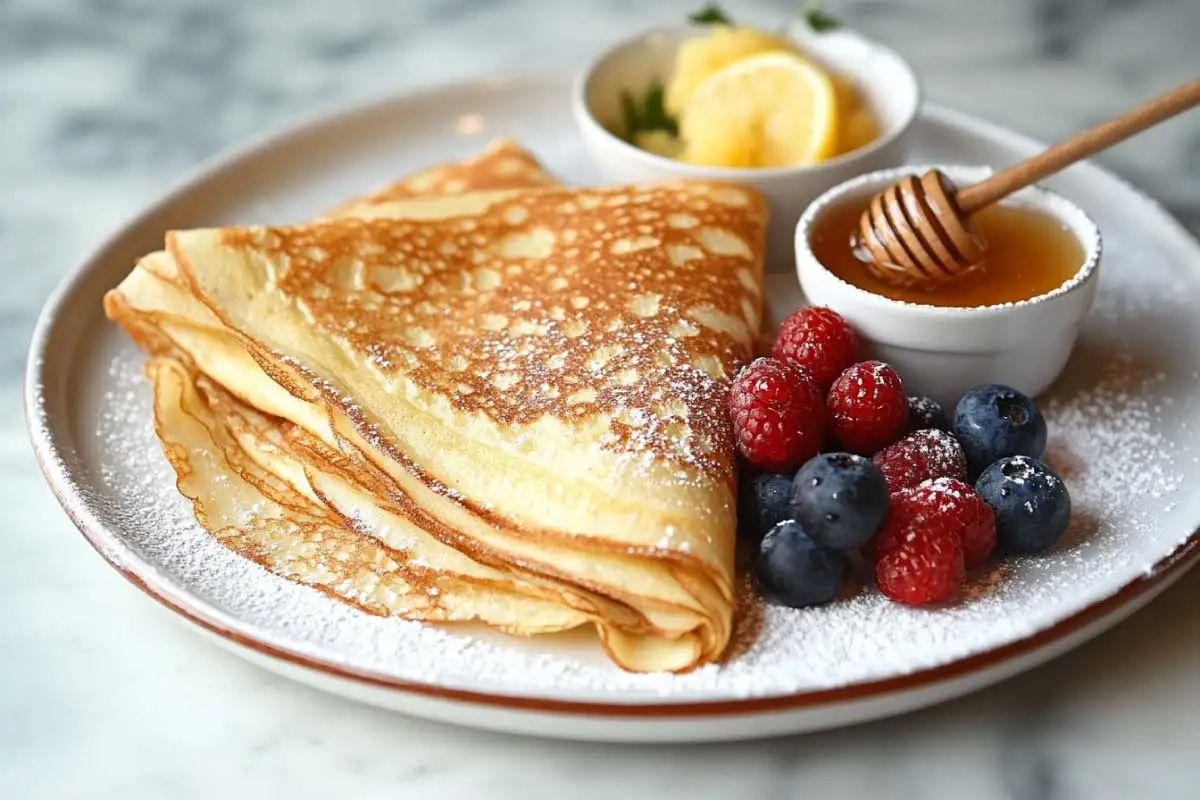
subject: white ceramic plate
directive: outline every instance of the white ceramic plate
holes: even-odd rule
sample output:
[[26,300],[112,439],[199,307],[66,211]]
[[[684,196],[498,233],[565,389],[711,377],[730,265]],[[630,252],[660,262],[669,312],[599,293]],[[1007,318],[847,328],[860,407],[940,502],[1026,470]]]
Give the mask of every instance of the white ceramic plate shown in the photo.
[[[756,615],[758,632],[731,662],[682,676],[625,674],[609,664],[585,635],[518,641],[477,629],[453,632],[361,614],[316,592],[276,578],[226,551],[195,525],[153,437],[138,352],[101,315],[100,296],[126,274],[137,256],[159,247],[168,227],[303,220],[357,193],[432,162],[465,156],[496,135],[514,135],[568,182],[590,178],[568,110],[568,83],[556,77],[476,83],[409,95],[303,124],[212,161],[119,232],[71,275],[46,306],[32,344],[26,385],[27,417],[36,454],[59,500],[89,542],[117,571],[220,643],[275,671],[337,693],[402,712],[484,728],[581,739],[643,741],[726,740],[813,730],[899,713],[978,689],[1056,656],[1112,625],[1160,592],[1199,556],[1200,495],[1178,491],[1197,482],[1200,447],[1200,322],[1189,301],[1200,294],[1200,246],[1158,206],[1125,183],[1094,166],[1080,165],[1049,183],[1092,213],[1105,233],[1106,255],[1100,297],[1067,373],[1044,400],[1051,426],[1051,457],[1070,483],[1077,513],[1067,541],[1049,555],[1007,563],[972,580],[966,600],[951,610],[923,611],[899,607],[871,591],[825,608],[803,611],[768,609]],[[1038,143],[960,114],[930,107],[918,122],[916,161],[1003,164],[1035,150]],[[769,291],[776,318],[798,302],[794,276],[773,274]]]

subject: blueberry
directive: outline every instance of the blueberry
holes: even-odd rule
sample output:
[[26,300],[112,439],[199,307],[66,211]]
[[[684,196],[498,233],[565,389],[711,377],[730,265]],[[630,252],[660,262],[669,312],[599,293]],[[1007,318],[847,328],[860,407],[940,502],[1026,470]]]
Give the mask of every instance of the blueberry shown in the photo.
[[745,476],[738,497],[738,529],[742,535],[758,541],[771,529],[780,523],[792,518],[792,476],[775,473],[760,473],[756,471]]
[[800,524],[793,520],[787,520],[772,528],[762,540],[757,570],[758,579],[765,598],[772,603],[798,608],[829,602],[834,599],[849,576],[850,568],[847,556],[841,551],[821,545],[808,536]]
[[951,427],[949,419],[941,405],[930,397],[922,396],[909,396],[907,401],[909,410],[909,431],[929,429],[936,429],[949,431]]
[[1011,553],[1032,553],[1047,549],[1059,539],[1068,525],[1071,514],[1071,501],[1065,484],[1048,466],[1035,458],[1019,455],[998,460],[983,471],[976,484],[976,491],[995,509],[998,548]]
[[989,464],[1008,456],[1023,455],[1039,458],[1045,449],[1047,434],[1046,423],[1041,413],[1030,398],[1010,387],[994,384],[986,384],[970,390],[960,400],[956,408],[953,425],[953,433],[962,445],[967,458],[969,474],[974,478]]
[[849,549],[866,543],[875,533],[887,512],[889,493],[886,479],[880,469],[869,459],[849,453],[825,453],[812,458],[796,473],[792,490],[792,515],[815,541],[826,546],[841,549]]
[[747,476],[740,490],[738,520],[741,533],[756,540],[762,538],[767,532],[781,521],[792,518],[791,507],[792,475],[765,472],[760,472]]

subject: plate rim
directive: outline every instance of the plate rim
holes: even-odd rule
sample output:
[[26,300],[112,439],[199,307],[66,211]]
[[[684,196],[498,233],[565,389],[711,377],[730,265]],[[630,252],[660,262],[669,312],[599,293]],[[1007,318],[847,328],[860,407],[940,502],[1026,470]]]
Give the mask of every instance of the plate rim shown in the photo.
[[[569,86],[569,77],[536,74],[458,81],[387,94],[301,116],[208,157],[190,169],[92,249],[62,278],[41,309],[30,342],[23,383],[23,408],[26,426],[37,463],[57,502],[86,541],[106,563],[149,597],[204,630],[273,659],[372,687],[479,706],[555,714],[631,718],[714,717],[784,711],[880,699],[984,671],[1035,652],[1111,614],[1180,575],[1200,561],[1200,527],[1178,543],[1174,549],[1112,593],[1049,626],[999,646],[945,663],[903,674],[840,686],[759,697],[707,700],[645,701],[637,699],[606,702],[482,691],[394,677],[327,660],[250,636],[225,624],[213,614],[187,607],[162,588],[152,586],[136,571],[153,572],[153,566],[144,563],[90,514],[66,463],[54,443],[50,421],[40,411],[45,393],[48,344],[60,321],[65,304],[99,263],[99,256],[143,224],[144,220],[206,180],[209,174],[229,164],[269,150],[278,141],[311,132],[333,122],[379,111],[383,107],[459,92],[529,88],[549,89]],[[1037,140],[973,115],[926,102],[919,114],[956,128],[978,131],[1017,150],[1045,146]],[[1156,200],[1127,180],[1090,161],[1073,168],[1090,170],[1125,187],[1154,209],[1175,232],[1200,249],[1198,240]]]

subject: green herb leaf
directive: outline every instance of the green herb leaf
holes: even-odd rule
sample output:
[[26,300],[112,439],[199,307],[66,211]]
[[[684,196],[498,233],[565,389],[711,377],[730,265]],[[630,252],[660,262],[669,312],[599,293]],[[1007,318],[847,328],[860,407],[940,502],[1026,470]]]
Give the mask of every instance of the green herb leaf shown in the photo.
[[629,91],[622,91],[620,98],[622,115],[625,126],[625,140],[632,142],[636,134],[656,130],[664,130],[674,136],[678,134],[677,122],[665,110],[665,89],[661,80],[655,79],[649,84],[640,100]]
[[627,90],[622,90],[620,97],[620,101],[623,123],[624,121],[624,137],[627,141],[631,141],[637,131],[640,120],[639,117],[639,111],[637,102],[633,95]]
[[665,108],[665,89],[661,81],[655,79],[648,88],[643,103],[643,128],[647,130],[663,129],[669,132],[673,135],[677,135],[678,131],[677,123],[667,112]]
[[841,27],[841,22],[822,10],[820,0],[806,0],[803,12],[803,18],[812,30],[819,33],[835,29]]
[[694,13],[689,16],[690,21],[697,24],[712,25],[726,25],[731,27],[734,23],[716,3],[709,3],[703,7],[700,11]]

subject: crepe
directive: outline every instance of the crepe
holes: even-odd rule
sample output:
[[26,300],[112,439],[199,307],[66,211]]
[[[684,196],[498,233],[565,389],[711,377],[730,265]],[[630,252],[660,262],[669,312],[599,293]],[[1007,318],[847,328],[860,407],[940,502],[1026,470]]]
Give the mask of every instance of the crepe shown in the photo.
[[464,161],[444,164],[429,168],[341,206],[328,216],[335,217],[360,217],[368,215],[372,207],[414,197],[451,196],[478,191],[523,189],[554,186],[558,183],[544,169],[534,156],[513,140],[503,138],[494,141],[477,155]]
[[[423,533],[422,548],[454,551],[467,562],[433,569],[456,599],[453,613],[422,603],[374,605],[332,590],[372,610],[423,619],[479,619],[515,632],[542,632],[592,622],[616,663],[633,670],[683,670],[718,658],[729,640],[733,606],[733,446],[725,406],[729,377],[748,356],[759,322],[765,208],[749,190],[705,183],[598,190],[488,191],[435,200],[387,200],[356,206],[373,220],[340,219],[307,226],[189,231],[169,235],[170,257],[153,257],[115,293],[108,310],[150,350],[174,357],[154,365],[159,432],[200,515],[216,504],[217,479],[232,473],[259,494],[272,485],[270,518],[317,514],[364,530],[363,515],[385,513],[390,527]],[[391,555],[400,597],[415,598],[424,578]],[[198,467],[177,454],[203,452],[217,444],[236,457]],[[202,518],[209,530],[238,530],[229,519]],[[292,476],[275,486],[239,460],[270,476]],[[279,501],[279,489],[312,505]],[[146,299],[148,285],[174,299]],[[378,557],[409,550],[385,543]],[[288,563],[267,566],[287,575]]]
[[[177,472],[179,490],[193,502],[199,522],[230,548],[254,560],[278,575],[312,585],[374,614],[389,614],[430,621],[482,620],[502,630],[520,634],[547,633],[577,626],[586,619],[546,591],[542,600],[531,587],[514,587],[512,577],[483,567],[380,510],[353,518],[340,516],[312,489],[323,480],[337,482],[337,473],[309,482],[304,471],[312,467],[297,459],[282,426],[233,400],[171,358],[156,358],[147,365],[154,388],[155,423],[169,459]],[[370,524],[369,536],[361,531]]]
[[[179,478],[179,489],[191,501],[202,524],[228,546],[279,575],[305,583],[370,611],[436,621],[479,620],[517,635],[574,628],[588,619],[563,602],[562,593],[532,586],[509,573],[489,569],[445,545],[368,494],[369,468],[361,464],[352,486],[346,481],[347,459],[282,418],[303,416],[306,407],[273,384],[213,314],[189,293],[170,254],[160,251],[144,257],[120,286],[106,295],[105,310],[154,358],[146,369],[155,386],[155,426]],[[509,140],[498,140],[473,159],[426,170],[334,211],[330,216],[351,214],[389,198],[413,197],[418,189],[529,188],[554,182],[530,154]],[[282,407],[265,404],[271,416],[260,414],[221,388],[221,379],[243,391],[260,383]],[[319,414],[309,414],[306,421],[333,439]],[[339,498],[336,505],[317,492],[322,490]],[[553,596],[553,606],[536,598]]]

